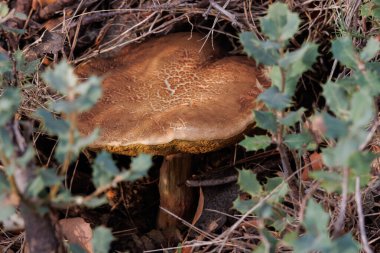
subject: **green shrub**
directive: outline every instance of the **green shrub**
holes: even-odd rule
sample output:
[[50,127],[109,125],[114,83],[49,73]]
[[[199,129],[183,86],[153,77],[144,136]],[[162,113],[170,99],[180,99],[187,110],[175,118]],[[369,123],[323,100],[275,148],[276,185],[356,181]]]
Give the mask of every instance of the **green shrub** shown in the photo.
[[[19,207],[24,220],[30,219],[31,213],[41,223],[49,220],[47,213],[53,209],[63,209],[76,205],[84,205],[90,207],[95,207],[108,202],[103,194],[109,188],[124,180],[135,180],[145,175],[152,164],[150,156],[142,155],[132,159],[131,168],[120,172],[114,163],[110,154],[103,152],[99,153],[93,163],[93,182],[97,189],[90,196],[74,196],[62,183],[70,164],[77,159],[79,154],[83,149],[98,137],[98,129],[94,130],[89,136],[82,136],[76,128],[76,118],[78,114],[91,108],[97,101],[101,95],[100,78],[92,77],[80,84],[71,67],[64,61],[56,65],[54,69],[45,71],[42,75],[43,79],[52,91],[63,95],[63,99],[50,102],[47,109],[38,108],[33,116],[38,119],[44,131],[50,135],[59,137],[54,155],[59,164],[56,168],[38,167],[34,162],[36,153],[28,136],[24,137],[19,125],[24,123],[19,121],[16,115],[23,98],[21,90],[35,72],[40,61],[27,62],[20,51],[15,51],[10,56],[0,52],[0,160],[2,166],[0,170],[0,223],[9,219]],[[93,241],[97,252],[107,252],[113,239],[110,229],[101,227],[95,229]],[[0,29],[9,32],[24,32],[19,30],[15,31],[1,23],[2,18],[12,15],[5,4],[0,3]],[[41,243],[37,234],[28,233],[34,229],[29,227],[26,221],[26,238],[37,238],[37,244]],[[71,247],[76,252],[85,252],[81,249]],[[54,248],[54,252],[58,252],[58,248]],[[53,228],[50,224],[46,229]],[[55,233],[51,230],[53,238]],[[57,114],[63,116],[58,118]],[[52,244],[53,248],[58,246]]]
[[[295,105],[294,97],[298,80],[305,71],[310,69],[318,55],[318,45],[306,41],[300,48],[293,51],[285,51],[290,40],[297,32],[300,21],[297,14],[290,12],[285,4],[275,3],[269,7],[268,14],[260,20],[262,32],[267,36],[267,40],[261,41],[251,32],[241,33],[240,39],[247,54],[252,57],[259,63],[270,67],[270,75],[273,85],[258,97],[265,104],[267,111],[253,111],[257,126],[266,130],[268,134],[245,138],[240,144],[249,151],[256,151],[275,144],[281,156],[284,179],[272,178],[264,185],[260,185],[252,171],[239,171],[239,188],[250,195],[250,200],[237,199],[234,204],[235,209],[243,213],[254,213],[263,224],[258,229],[263,242],[254,252],[275,252],[278,247],[283,246],[291,247],[296,253],[313,251],[324,252],[358,252],[359,246],[349,233],[339,237],[331,237],[328,227],[330,217],[315,200],[309,200],[306,207],[303,220],[299,221],[303,229],[298,232],[289,232],[284,230],[292,217],[281,211],[282,200],[287,192],[295,199],[304,197],[302,186],[294,177],[304,168],[297,167],[295,172],[291,167],[288,151],[296,155],[295,159],[300,159],[305,152],[315,150],[321,145],[323,162],[327,169],[313,172],[312,177],[320,183],[321,187],[330,193],[339,193],[343,194],[341,207],[344,207],[348,194],[355,192],[355,184],[366,185],[370,177],[370,164],[375,155],[365,150],[378,124],[371,124],[376,116],[375,98],[380,94],[380,76],[374,64],[369,61],[379,53],[380,43],[376,38],[368,39],[367,44],[359,53],[355,50],[350,36],[340,37],[333,41],[331,50],[336,60],[351,70],[351,74],[337,80],[327,82],[323,87],[323,95],[326,101],[326,107],[320,110],[307,120],[309,124],[303,123],[305,109],[290,110]],[[335,233],[341,231],[344,212],[336,222]],[[272,236],[273,229],[281,235],[280,239]],[[372,127],[369,131],[368,126]]]

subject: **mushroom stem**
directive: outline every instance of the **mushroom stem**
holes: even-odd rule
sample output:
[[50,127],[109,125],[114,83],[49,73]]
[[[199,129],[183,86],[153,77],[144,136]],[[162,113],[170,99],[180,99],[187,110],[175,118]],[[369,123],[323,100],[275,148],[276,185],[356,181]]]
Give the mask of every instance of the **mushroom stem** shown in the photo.
[[[193,190],[186,186],[185,182],[191,175],[191,154],[175,154],[173,155],[167,155],[164,159],[163,163],[160,169],[159,185],[160,201],[160,206],[168,210],[178,216],[185,219],[189,216],[189,212],[193,201]],[[172,216],[161,209],[159,211],[157,223],[158,228],[164,229],[176,227],[178,223],[178,219]]]

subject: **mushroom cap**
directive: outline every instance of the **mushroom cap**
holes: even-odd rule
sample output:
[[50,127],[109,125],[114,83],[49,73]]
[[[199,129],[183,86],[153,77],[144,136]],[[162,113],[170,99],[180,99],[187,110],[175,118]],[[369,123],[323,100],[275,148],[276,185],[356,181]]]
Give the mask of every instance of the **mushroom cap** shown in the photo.
[[201,153],[215,150],[236,141],[253,121],[252,109],[263,106],[254,100],[270,83],[263,71],[256,66],[255,62],[244,57],[221,57],[219,48],[214,48],[210,41],[204,44],[201,35],[194,33],[176,33],[124,48],[116,56],[104,58],[99,57],[80,65],[75,72],[81,77],[87,77],[94,74],[103,76],[103,96],[91,110],[80,115],[78,119],[78,128],[84,134],[89,134],[96,126],[102,130],[97,141],[89,147],[93,149],[104,149],[110,152],[128,155],[135,155],[141,152],[160,155],[165,155],[178,152]]

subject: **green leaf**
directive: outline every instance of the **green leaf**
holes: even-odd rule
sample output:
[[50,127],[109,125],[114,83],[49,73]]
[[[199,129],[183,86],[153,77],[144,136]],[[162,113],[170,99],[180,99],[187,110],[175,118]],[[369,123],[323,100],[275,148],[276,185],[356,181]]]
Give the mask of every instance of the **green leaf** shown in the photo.
[[53,169],[39,169],[36,176],[33,180],[29,185],[27,191],[28,194],[33,197],[36,197],[47,187],[58,185],[61,183],[62,178],[57,175],[55,170]]
[[58,184],[60,184],[61,180],[63,180],[63,178],[59,177],[56,173],[55,169],[43,169],[39,170],[37,175],[42,178],[43,182],[44,182],[45,186],[52,186]]
[[[289,188],[288,189],[288,185],[283,183],[284,182],[283,178],[279,177],[276,177],[272,178],[268,178],[267,180],[267,184],[264,185],[265,192],[272,193],[272,195],[268,200],[269,201],[266,202],[275,204],[280,202],[285,196],[288,192]],[[272,192],[275,188],[276,190],[273,194]]]
[[267,136],[262,135],[258,135],[258,136],[251,137],[245,136],[245,139],[238,144],[242,146],[248,151],[256,151],[258,150],[267,148],[272,142],[271,138]]
[[286,74],[286,80],[285,93],[290,96],[293,96],[299,79],[305,71],[309,70],[314,63],[318,55],[318,45],[311,43],[305,43],[302,47],[292,52],[287,52],[283,58],[279,62],[279,66],[285,70]]
[[[370,94],[374,96],[378,96],[380,93],[380,64],[376,65],[370,65],[370,63],[367,63],[366,66],[370,69],[363,73],[361,72],[356,72],[354,76],[356,80],[356,84],[360,86],[361,87],[368,89],[369,87]],[[370,66],[373,66],[379,68],[377,69],[371,69]]]
[[332,139],[346,136],[348,132],[348,123],[337,118],[332,116],[329,114],[323,111],[322,116],[326,130],[325,136]]
[[92,106],[96,104],[101,95],[100,79],[95,77],[91,77],[85,82],[80,84],[75,87],[75,93],[77,94],[77,98],[72,101],[63,101],[65,100],[55,101],[51,106],[52,110],[56,112],[68,114],[74,112],[78,113],[83,112],[89,110]]
[[73,68],[66,62],[65,61],[61,61],[60,63],[56,65],[54,69],[50,69],[44,72],[42,75],[43,78],[46,83],[55,90],[59,92],[64,95],[68,95],[70,89],[74,89],[77,83],[77,79],[75,75],[74,74]]
[[103,197],[91,198],[90,200],[86,200],[83,204],[87,207],[92,208],[100,207],[99,206],[107,204],[108,202],[107,198],[104,196]]
[[284,118],[280,119],[279,122],[284,125],[290,127],[295,125],[296,123],[301,121],[304,114],[306,110],[306,109],[301,107],[301,108],[296,111],[292,111],[288,113],[287,114]]
[[77,107],[77,112],[81,112],[85,111],[89,109],[96,104],[96,103],[101,96],[102,91],[101,88],[101,79],[93,76],[89,78],[83,83],[82,83],[76,87],[76,93],[80,95],[74,102]]
[[364,17],[368,17],[372,15],[371,13],[372,13],[371,9],[372,7],[372,3],[370,2],[362,4],[360,6],[360,15]]
[[302,132],[304,133],[290,134],[285,135],[284,139],[284,143],[291,149],[301,150],[306,149],[315,149],[316,147],[316,145],[310,133],[306,132]]
[[10,186],[6,176],[1,170],[0,172],[0,193],[4,193],[9,191],[10,190]]
[[323,92],[323,94],[330,109],[337,115],[342,117],[347,116],[349,104],[348,103],[349,100],[347,92],[343,89],[341,85],[331,82],[329,82],[324,85]]
[[8,15],[9,11],[9,9],[6,3],[4,2],[0,2],[0,18],[2,18]]
[[335,239],[332,244],[328,252],[329,253],[343,253],[341,252],[348,253],[355,253],[360,252],[360,250],[361,248],[359,243],[352,237],[351,233],[347,233],[347,234]]
[[81,134],[76,130],[74,130],[73,137],[74,135],[73,142],[72,144],[70,141],[70,137],[69,132],[62,132],[58,133],[59,139],[59,141],[55,151],[55,155],[56,159],[60,162],[63,162],[68,152],[72,153],[71,158],[71,162],[74,161],[82,150],[84,148],[95,141],[97,139],[99,131],[100,130],[96,129],[94,131],[87,136],[81,137]]
[[50,134],[57,135],[61,133],[66,133],[68,132],[70,127],[68,122],[64,120],[54,118],[52,113],[44,109],[40,108],[36,111],[35,115],[37,118],[41,120],[44,127],[46,131],[48,131]]
[[270,41],[260,41],[256,36],[256,35],[251,32],[244,32],[240,34],[240,40],[242,44],[247,55],[255,59],[256,62],[266,65],[275,65],[280,57],[278,50],[280,49],[280,45],[278,43]]
[[12,215],[16,212],[16,210],[14,206],[10,204],[8,199],[7,198],[5,194],[1,194],[0,192],[0,221],[3,221],[8,219]]
[[366,46],[363,49],[360,54],[361,61],[362,60],[366,62],[370,60],[376,56],[379,53],[380,49],[380,42],[375,37],[371,37],[367,42]]
[[[317,235],[321,233],[326,233],[328,228],[328,224],[330,219],[330,217],[323,209],[320,204],[318,204],[313,200],[309,200],[308,204],[306,208],[305,218],[303,224],[308,233],[310,233],[314,235]],[[318,216],[318,220],[314,219]]]
[[355,133],[349,135],[344,138],[339,139],[335,147],[327,148],[323,149],[322,157],[325,164],[330,167],[347,167],[348,163],[349,157],[359,150],[361,145],[366,138],[367,134],[364,130],[360,131],[355,129]]
[[93,244],[94,253],[104,253],[109,252],[111,243],[111,242],[116,239],[112,236],[112,234],[111,230],[103,226],[99,226],[94,229],[93,233],[92,246]]
[[31,145],[33,144],[28,144],[28,145],[24,153],[22,154],[17,158],[17,162],[18,166],[22,167],[23,168],[27,168],[30,162],[34,159],[35,153],[35,148]]
[[12,69],[12,65],[10,60],[8,56],[4,53],[0,53],[0,87],[2,87],[2,84],[3,74],[11,71]]
[[378,20],[380,19],[380,6],[376,5],[372,10],[372,14],[375,19]]
[[239,198],[241,197],[238,197],[233,203],[233,208],[243,214],[247,213],[251,208],[257,204],[257,202],[251,199],[245,200]]
[[30,75],[36,72],[38,66],[40,62],[40,60],[39,59],[29,62],[27,62],[21,50],[17,50],[14,54],[13,56],[14,56],[16,63],[16,70],[24,75]]
[[58,113],[71,114],[69,113],[78,112],[76,111],[80,108],[75,107],[77,106],[74,101],[58,100],[60,101],[55,101],[49,105],[49,107],[53,112]]
[[268,251],[266,249],[264,244],[263,243],[259,243],[258,247],[255,248],[252,253],[267,253]]
[[280,67],[277,65],[273,65],[269,70],[269,77],[272,83],[272,86],[278,88],[276,89],[281,90],[282,86],[282,76]]
[[81,205],[83,201],[83,197],[81,196],[74,197],[71,193],[69,189],[62,187],[54,199],[50,200],[54,203],[67,204],[71,204],[75,202],[76,204]]
[[289,223],[290,224],[291,224],[295,221],[290,221],[286,218],[288,217],[284,217],[284,218],[277,219],[273,221],[273,223],[269,226],[271,226],[277,231],[281,233],[283,233],[287,227]]
[[269,178],[268,177],[267,182],[264,186],[264,188],[266,192],[270,192],[274,190],[276,188],[285,181],[284,180],[284,179],[280,177],[272,177],[274,178]]
[[293,245],[295,242],[299,237],[299,236],[296,231],[293,231],[286,233],[284,236],[283,240],[286,244],[291,245]]
[[1,29],[5,32],[9,33],[13,33],[17,35],[21,35],[25,33],[27,31],[24,29],[18,29],[10,26],[2,25],[0,22],[0,29]]
[[238,182],[237,182],[240,188],[240,190],[249,194],[252,196],[256,196],[260,194],[262,192],[262,188],[260,184],[256,178],[256,174],[255,174],[250,170],[239,170],[238,177]]
[[351,101],[350,119],[352,123],[352,127],[355,129],[361,128],[367,126],[373,118],[374,116],[374,106],[372,98],[366,90],[360,90],[353,95]]
[[335,172],[323,171],[314,171],[310,173],[311,177],[319,181],[320,181],[322,188],[326,190],[328,193],[339,192],[340,192],[341,188],[342,176],[339,174]]
[[277,130],[277,124],[275,115],[271,112],[255,111],[254,112],[254,118],[257,125],[257,127],[270,131],[274,134]]
[[84,136],[82,137],[80,133],[77,131],[75,131],[74,138],[74,144],[72,148],[73,149],[73,153],[77,156],[82,150],[84,148],[91,144],[98,138],[99,134],[99,129],[96,129],[89,134],[90,135]]
[[14,151],[14,147],[13,142],[9,133],[5,127],[1,127],[0,130],[0,148],[1,150],[8,159],[11,159]]
[[266,252],[270,253],[274,253],[276,252],[277,242],[278,244],[278,240],[277,238],[273,236],[273,231],[271,231],[265,228],[263,228],[262,230],[261,228],[261,233],[265,238],[267,242],[269,242],[270,247],[266,247]]
[[89,208],[95,208],[108,203],[106,196],[97,197],[93,197],[89,199],[84,199],[84,197],[80,196],[73,196],[69,190],[65,189],[61,189],[56,197],[52,200],[54,203],[58,203],[61,205],[74,205],[72,204],[78,205],[85,206]]
[[290,12],[286,4],[276,2],[269,6],[268,13],[266,16],[260,19],[260,23],[263,33],[268,36],[271,40],[276,41],[285,41],[293,37],[298,30],[300,21],[298,14]]
[[116,175],[119,173],[119,169],[116,166],[110,154],[104,151],[103,151],[99,154],[98,154],[96,158],[92,167],[93,167],[92,178],[94,184],[97,188],[111,183]]
[[27,15],[26,15],[23,13],[19,12],[15,12],[14,15],[14,17],[20,20],[27,20]]
[[367,63],[366,64],[366,68],[372,72],[375,72],[377,77],[379,77],[380,73],[380,62],[369,62]]
[[328,253],[331,246],[331,242],[327,228],[329,220],[329,216],[322,208],[322,207],[313,200],[309,200],[306,210],[305,217],[303,223],[306,230],[306,233],[294,241],[295,237],[288,239],[288,243],[294,247],[294,253],[306,253],[314,251],[319,251],[324,253]]
[[153,163],[152,160],[152,156],[147,154],[140,154],[139,156],[135,157],[132,158],[132,160],[129,171],[130,173],[127,179],[130,181],[134,181],[143,177],[147,175],[148,170],[152,167]]
[[360,181],[362,186],[366,185],[369,181],[371,177],[371,165],[372,161],[376,158],[376,154],[369,152],[357,152],[355,153],[349,157],[348,164],[355,176],[359,176],[361,179]]
[[266,219],[270,218],[273,214],[273,210],[271,206],[267,203],[265,203],[262,205],[253,212],[261,219]]
[[330,253],[329,249],[331,248],[331,241],[326,232],[325,234],[321,234],[318,236],[314,236],[310,234],[306,234],[302,236],[296,241],[295,241],[293,245],[294,249],[293,253],[308,253],[313,252]]
[[285,94],[282,94],[277,87],[273,86],[272,86],[259,95],[258,99],[264,102],[266,106],[270,108],[271,109],[273,109],[281,111],[290,106],[291,102],[291,100],[289,96]]
[[68,247],[69,253],[87,253],[87,251],[80,246],[76,244],[69,244],[69,249]]
[[21,99],[20,92],[17,88],[11,87],[9,87],[2,91],[4,92],[0,95],[0,126],[4,126],[14,115],[16,113]]
[[340,37],[342,38],[338,38],[332,42],[332,51],[335,58],[348,67],[351,68],[355,69],[357,66],[356,52],[353,46],[351,37]]
[[272,234],[273,232],[266,229],[267,228],[262,228],[261,230],[260,228],[261,236],[265,238],[266,243],[259,242],[258,247],[256,247],[254,251],[251,253],[275,253],[278,241]]

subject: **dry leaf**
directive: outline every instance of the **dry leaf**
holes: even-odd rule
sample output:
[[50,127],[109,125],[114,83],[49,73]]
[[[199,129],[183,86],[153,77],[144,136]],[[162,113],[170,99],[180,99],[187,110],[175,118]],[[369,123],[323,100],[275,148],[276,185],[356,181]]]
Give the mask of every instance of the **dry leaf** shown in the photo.
[[89,223],[85,222],[86,221],[82,218],[76,217],[78,218],[69,218],[60,220],[59,223],[63,236],[72,244],[76,244],[80,246],[84,249],[85,249],[87,253],[93,253],[92,242],[91,243],[92,237],[92,230]]
[[204,207],[204,196],[201,186],[200,188],[199,193],[199,197],[197,209],[194,215],[193,222],[192,220],[192,225],[195,225],[197,221],[198,221],[202,214]]
[[33,0],[32,3],[32,9],[35,10],[39,7],[42,8],[48,5],[49,4],[53,4],[58,1],[56,0]]
[[64,19],[63,17],[56,17],[58,18],[54,18],[47,20],[44,24],[43,22],[43,27],[47,30],[51,32],[53,32],[53,30],[57,28],[61,23],[62,25],[62,23]]
[[323,166],[324,166],[322,160],[321,154],[320,154],[316,152],[315,152],[310,155],[311,166],[313,171],[315,171],[322,170]]
[[310,165],[309,163],[305,161],[306,164],[304,165],[306,166],[302,172],[301,178],[303,181],[307,181],[310,180],[309,173],[310,173],[309,169],[311,168],[311,171],[317,171],[322,170],[324,165],[323,164],[321,154],[314,152],[309,157],[310,161]]
[[257,218],[254,218],[247,220],[242,223],[242,226],[249,226],[257,228],[259,228],[260,225],[258,220]]
[[192,251],[192,247],[185,247],[181,249],[181,252],[184,253],[191,253]]

